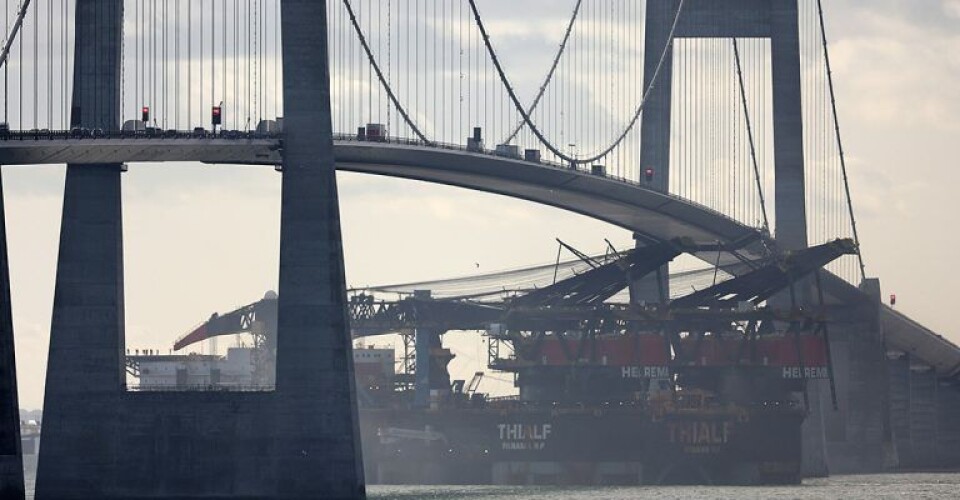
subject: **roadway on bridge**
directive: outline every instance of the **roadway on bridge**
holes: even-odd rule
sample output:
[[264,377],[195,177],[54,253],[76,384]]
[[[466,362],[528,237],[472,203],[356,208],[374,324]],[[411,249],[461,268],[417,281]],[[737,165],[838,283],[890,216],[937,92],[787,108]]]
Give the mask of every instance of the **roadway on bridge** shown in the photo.
[[[615,225],[660,241],[684,237],[701,244],[732,244],[758,235],[758,231],[704,206],[632,182],[541,162],[533,162],[499,156],[486,152],[471,152],[455,146],[428,146],[406,143],[357,141],[340,138],[334,142],[337,167],[342,170],[383,175],[450,185],[513,197],[568,210]],[[146,162],[198,162],[216,164],[255,164],[276,166],[282,162],[282,141],[281,137],[198,138],[185,135],[172,138],[70,138],[53,135],[48,138],[16,138],[0,141],[0,165],[76,164]],[[745,250],[750,257],[761,257],[763,248],[756,246]]]

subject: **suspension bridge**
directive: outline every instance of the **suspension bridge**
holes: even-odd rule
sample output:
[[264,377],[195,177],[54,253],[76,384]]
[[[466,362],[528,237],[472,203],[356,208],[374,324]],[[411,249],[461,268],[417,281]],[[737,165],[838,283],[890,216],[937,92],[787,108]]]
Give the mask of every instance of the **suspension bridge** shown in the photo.
[[[879,280],[869,277],[857,229],[838,117],[822,6],[820,0],[570,0],[539,25],[552,28],[551,57],[534,61],[523,47],[502,43],[510,29],[526,29],[519,19],[488,18],[484,2],[411,0],[35,0],[3,3],[1,165],[68,164],[45,401],[44,442],[40,457],[36,498],[242,496],[262,498],[362,498],[364,481],[358,442],[334,169],[419,180],[494,193],[570,210],[633,231],[639,247],[682,238],[708,250],[690,253],[714,266],[754,268],[751,263],[839,238],[853,238],[858,251],[831,264],[823,277],[829,301],[857,312],[836,334],[839,410],[831,410],[824,391],[814,391],[803,442],[808,473],[869,472],[955,461],[960,431],[949,418],[960,410],[960,396],[952,386],[960,369],[960,349],[880,302]],[[283,178],[277,386],[269,393],[137,394],[124,391],[123,289],[121,184],[126,163],[196,162],[274,167]],[[4,372],[0,380],[0,478],[22,492],[5,235],[3,244],[0,352]],[[632,301],[663,301],[671,281],[665,276],[631,287]]]

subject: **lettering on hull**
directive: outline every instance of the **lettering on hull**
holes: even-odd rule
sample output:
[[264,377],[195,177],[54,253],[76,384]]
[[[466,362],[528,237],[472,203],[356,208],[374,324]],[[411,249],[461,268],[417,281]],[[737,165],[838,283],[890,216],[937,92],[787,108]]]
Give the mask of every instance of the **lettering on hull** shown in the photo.
[[519,451],[526,451],[530,450],[537,451],[544,449],[552,432],[552,424],[507,424],[503,423],[498,425],[499,435],[502,450]]
[[785,379],[829,379],[829,370],[825,367],[782,367],[782,377]]
[[668,422],[669,435],[671,444],[682,445],[684,453],[693,454],[712,454],[719,453],[723,445],[728,444],[734,425],[732,421],[720,422],[691,421],[687,422]]
[[622,378],[627,379],[640,379],[663,378],[670,378],[670,371],[668,366],[626,366],[621,368]]

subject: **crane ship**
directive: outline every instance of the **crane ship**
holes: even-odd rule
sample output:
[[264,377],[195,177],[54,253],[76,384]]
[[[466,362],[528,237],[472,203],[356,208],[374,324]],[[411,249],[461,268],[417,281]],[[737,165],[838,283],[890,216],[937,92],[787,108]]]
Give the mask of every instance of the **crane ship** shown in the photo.
[[[711,251],[678,239],[598,257],[579,256],[586,269],[542,287],[485,302],[470,297],[440,298],[423,289],[391,301],[366,290],[353,293],[348,300],[352,333],[358,343],[353,354],[362,445],[367,482],[387,484],[541,484],[550,485],[721,484],[742,485],[797,484],[801,481],[801,426],[809,411],[808,390],[812,383],[833,388],[829,346],[829,299],[816,291],[821,267],[856,250],[851,240],[839,240],[793,252],[772,252],[764,261],[736,261],[721,270],[730,278],[676,298],[652,302],[612,300],[639,280],[661,275],[666,264],[683,253]],[[246,387],[272,388],[276,355],[277,293],[268,293],[263,299],[224,314],[216,314],[175,342],[178,351],[210,338],[243,333],[252,336],[251,344],[229,348],[226,356],[193,354],[168,356],[137,352],[128,356],[128,371],[138,379],[137,390],[242,390]],[[455,356],[443,343],[443,334],[453,330],[482,332],[487,348],[487,372],[477,372],[471,380],[452,380],[448,366]],[[512,378],[516,394],[493,397],[478,390],[485,374]],[[402,352],[363,344],[371,337],[398,333],[403,340]]]

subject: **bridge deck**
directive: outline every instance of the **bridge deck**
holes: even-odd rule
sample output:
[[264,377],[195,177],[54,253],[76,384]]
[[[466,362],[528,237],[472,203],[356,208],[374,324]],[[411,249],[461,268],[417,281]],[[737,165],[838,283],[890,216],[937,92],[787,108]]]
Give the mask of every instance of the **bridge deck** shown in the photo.
[[208,163],[265,164],[276,165],[281,163],[280,151],[281,139],[277,137],[248,137],[232,139],[217,137],[193,137],[185,133],[172,138],[160,136],[148,137],[71,138],[62,133],[15,134],[0,141],[0,165],[28,165],[77,163],[81,164],[139,162],[179,162],[192,161]]
[[[540,162],[532,162],[493,155],[489,152],[470,152],[454,146],[426,146],[406,143],[353,141],[342,137],[334,142],[338,169],[440,183],[504,195],[558,207],[611,223],[658,240],[686,237],[705,244],[720,242],[730,243],[755,235],[757,231],[706,207],[624,180]],[[282,137],[191,137],[186,133],[172,138],[158,137],[70,138],[56,132],[46,136],[42,134],[18,135],[0,141],[0,165],[17,165],[192,161],[215,164],[245,164],[280,165],[282,158]]]

